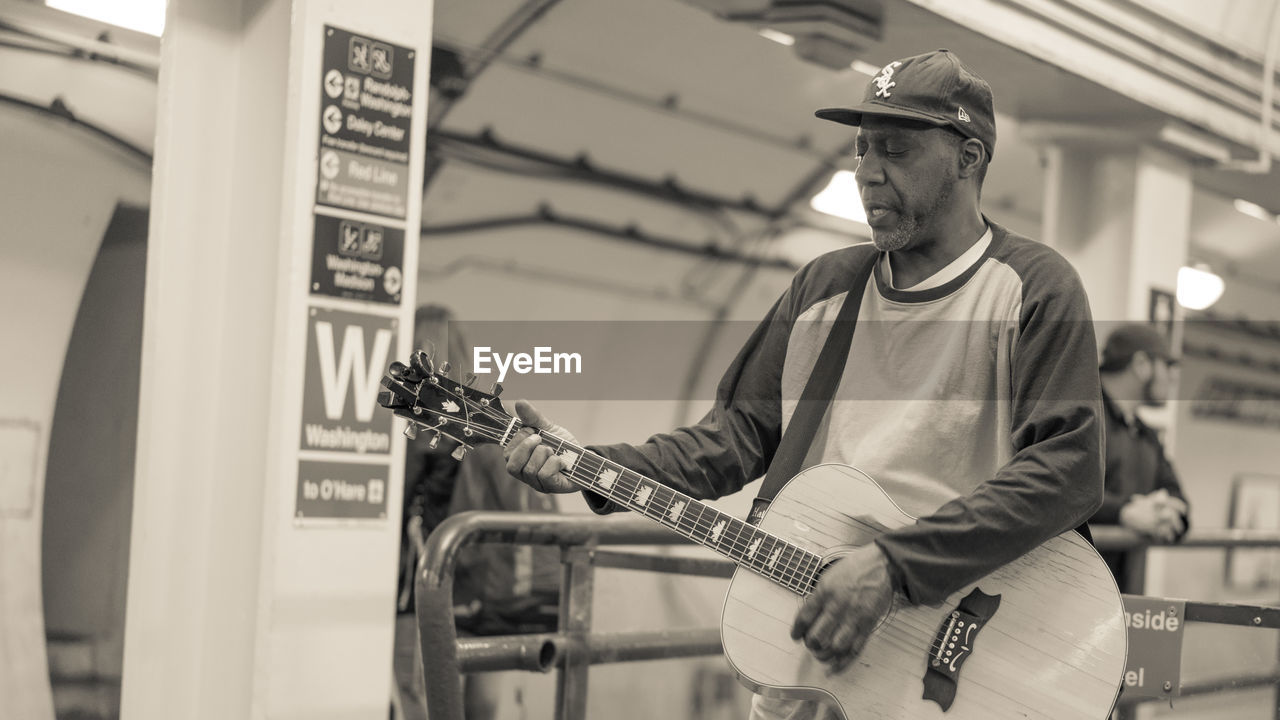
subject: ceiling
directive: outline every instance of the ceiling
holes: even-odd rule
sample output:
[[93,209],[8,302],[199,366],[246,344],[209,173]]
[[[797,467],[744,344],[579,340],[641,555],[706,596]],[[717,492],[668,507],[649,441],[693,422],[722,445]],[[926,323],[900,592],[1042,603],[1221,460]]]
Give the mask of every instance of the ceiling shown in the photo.
[[[808,211],[807,202],[836,168],[851,167],[849,128],[815,119],[812,110],[859,99],[870,76],[851,69],[834,70],[800,58],[795,50],[760,37],[752,23],[723,20],[699,5],[733,5],[737,0],[634,2],[627,0],[435,0],[436,45],[455,51],[474,74],[460,97],[433,110],[434,135],[448,159],[430,185],[423,211],[426,227],[498,217],[528,217],[547,212],[677,242],[729,246],[751,232],[782,235],[773,252],[781,256],[813,254],[862,231],[858,227]],[[1018,131],[1023,124],[1060,123],[1112,128],[1156,127],[1164,120],[1158,112],[1093,82],[996,43],[903,0],[885,0],[879,39],[862,36],[859,59],[876,67],[895,57],[946,46],[990,81],[997,101],[999,141],[983,195],[987,212],[1017,230],[1038,235],[1043,186],[1039,148]],[[1191,238],[1211,256],[1229,256],[1280,282],[1280,227],[1232,211],[1229,199],[1239,196],[1280,211],[1280,167],[1261,177],[1199,168]],[[707,220],[707,207],[715,207],[717,220]]]

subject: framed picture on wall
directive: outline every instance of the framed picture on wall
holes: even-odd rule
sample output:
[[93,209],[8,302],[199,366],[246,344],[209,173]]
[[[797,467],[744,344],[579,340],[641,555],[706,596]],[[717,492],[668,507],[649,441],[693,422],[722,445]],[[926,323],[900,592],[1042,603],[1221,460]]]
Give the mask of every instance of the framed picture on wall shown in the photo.
[[1176,301],[1174,293],[1152,287],[1149,292],[1149,306],[1148,310],[1149,320],[1168,342],[1172,342],[1176,309]]
[[[1229,527],[1242,529],[1280,531],[1280,475],[1238,474],[1232,480]],[[1280,587],[1280,549],[1264,548],[1230,548],[1226,550],[1225,579],[1228,587],[1245,590]]]

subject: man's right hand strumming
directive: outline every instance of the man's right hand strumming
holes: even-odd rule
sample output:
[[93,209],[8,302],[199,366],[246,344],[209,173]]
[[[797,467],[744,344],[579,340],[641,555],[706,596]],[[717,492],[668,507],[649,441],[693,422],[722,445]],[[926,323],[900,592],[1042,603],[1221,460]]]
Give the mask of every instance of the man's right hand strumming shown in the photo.
[[551,448],[542,443],[544,433],[578,445],[578,441],[564,428],[551,422],[527,401],[519,400],[515,404],[516,413],[523,425],[506,447],[507,470],[513,477],[542,492],[551,493],[566,493],[578,491],[580,487],[565,476],[562,471],[565,467],[562,460],[552,452]]

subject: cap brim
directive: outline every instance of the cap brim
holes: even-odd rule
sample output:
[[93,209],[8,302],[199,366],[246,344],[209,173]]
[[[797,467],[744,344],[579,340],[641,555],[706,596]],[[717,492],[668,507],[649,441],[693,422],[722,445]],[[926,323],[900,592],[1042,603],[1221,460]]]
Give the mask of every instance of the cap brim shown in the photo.
[[815,116],[822,119],[853,126],[860,126],[864,115],[868,115],[908,119],[920,121],[939,126],[950,125],[949,119],[939,117],[934,115],[913,110],[875,103],[869,101],[850,108],[827,108],[816,110]]

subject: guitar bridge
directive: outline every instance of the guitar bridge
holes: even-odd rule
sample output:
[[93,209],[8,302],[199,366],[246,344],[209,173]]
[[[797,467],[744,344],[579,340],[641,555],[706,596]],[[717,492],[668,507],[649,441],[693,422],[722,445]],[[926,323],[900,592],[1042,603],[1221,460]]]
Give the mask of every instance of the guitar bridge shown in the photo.
[[953,703],[962,666],[972,653],[977,636],[999,607],[1001,595],[987,595],[975,587],[941,623],[928,656],[926,672],[923,679],[924,687],[923,699],[936,701],[943,711],[948,710]]

